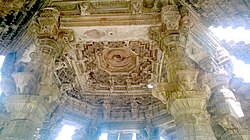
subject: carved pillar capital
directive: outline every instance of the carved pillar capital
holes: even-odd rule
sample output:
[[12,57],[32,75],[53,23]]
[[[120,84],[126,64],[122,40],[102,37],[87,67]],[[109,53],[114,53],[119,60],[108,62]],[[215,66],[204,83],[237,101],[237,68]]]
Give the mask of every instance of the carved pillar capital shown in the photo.
[[204,84],[200,84],[197,82],[197,78],[199,71],[194,69],[195,70],[180,70],[176,71],[176,73],[174,81],[171,83],[159,83],[155,85],[152,91],[153,96],[159,99],[164,103],[167,104],[167,107],[170,107],[172,102],[176,99],[187,98],[193,98],[208,99],[208,96],[209,98],[211,92],[209,87],[208,86]]
[[179,22],[181,18],[181,16],[178,9],[177,5],[173,4],[169,5],[167,5],[163,6],[161,12],[161,16],[163,24],[163,28],[166,30],[178,30],[179,28]]
[[230,78],[226,71],[222,70],[218,70],[220,71],[217,71],[213,73],[210,74],[210,77],[213,79],[209,81],[208,84],[212,90],[216,90],[222,88],[228,88],[229,86],[229,82]]
[[190,14],[188,9],[184,6],[178,6],[172,2],[163,6],[161,12],[161,19],[163,24],[163,28],[167,34],[174,33],[175,31],[179,31],[183,33],[187,33],[193,26],[193,23],[191,17],[190,19]]
[[59,18],[60,14],[58,10],[52,7],[48,7],[43,9],[38,18],[38,22],[39,26],[38,35],[40,37],[47,37],[56,39],[58,37],[59,29]]
[[206,108],[206,99],[190,98],[186,98],[182,99],[176,99],[173,103],[170,110],[175,119],[176,131],[178,140],[179,139],[184,139],[192,140],[198,138],[204,138],[213,140],[217,139],[214,136],[212,129],[209,122],[209,116],[207,115]]
[[5,102],[6,110],[10,115],[8,123],[8,125],[4,127],[4,128],[0,136],[0,139],[6,139],[10,138],[24,140],[30,140],[34,139],[34,135],[38,129],[36,128],[40,128],[47,115],[51,112],[51,108],[53,108],[44,100],[46,99],[37,96],[25,95],[12,95],[14,96],[9,96],[5,97],[4,102]]
[[186,37],[181,34],[177,32],[178,33],[168,35],[163,38],[161,42],[161,49],[167,53],[169,56],[173,50],[178,50],[182,49],[185,50],[186,44]]
[[57,41],[53,39],[47,38],[41,38],[43,39],[38,39],[36,43],[37,49],[38,58],[39,57],[44,57],[48,56],[52,57],[51,59],[55,58],[57,55],[58,54],[63,50],[63,46]]
[[7,112],[9,112],[11,115],[11,119],[27,119],[32,121],[33,122],[40,124],[42,123],[41,120],[44,120],[46,116],[51,110],[50,111],[51,107],[48,103],[46,103],[45,99],[42,98],[38,96],[26,95],[15,95],[13,96],[4,97],[6,98],[4,100]]
[[199,66],[207,73],[208,73],[212,74],[210,73],[214,73],[218,71],[219,71],[219,67],[217,61],[216,63],[215,59],[210,56],[208,56],[202,59],[202,60],[198,62]]
[[200,114],[204,113],[204,111],[206,108],[206,100],[204,99],[191,98],[188,98],[184,99],[176,99],[173,103],[170,109],[171,110],[171,114],[175,117],[177,117],[188,114]]
[[229,53],[226,49],[222,47],[218,47],[215,56],[216,54],[216,61],[218,64],[218,66],[221,67],[219,68],[224,70],[230,75],[232,72],[232,62],[231,57]]

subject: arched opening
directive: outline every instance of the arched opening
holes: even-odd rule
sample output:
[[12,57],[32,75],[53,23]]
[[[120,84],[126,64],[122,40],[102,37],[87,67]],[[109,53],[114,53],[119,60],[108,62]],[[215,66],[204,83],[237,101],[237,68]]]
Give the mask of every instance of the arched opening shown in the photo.
[[72,125],[66,124],[64,124],[61,130],[58,134],[57,138],[54,140],[72,140],[72,135],[75,133],[76,127]]

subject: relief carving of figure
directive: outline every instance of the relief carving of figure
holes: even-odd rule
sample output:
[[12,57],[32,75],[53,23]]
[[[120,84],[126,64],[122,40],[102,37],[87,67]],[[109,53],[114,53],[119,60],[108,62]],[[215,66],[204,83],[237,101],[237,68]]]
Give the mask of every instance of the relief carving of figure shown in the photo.
[[14,81],[15,79],[17,89],[17,93],[23,95],[30,95],[35,94],[35,88],[37,87],[35,87],[37,80],[36,82],[36,78],[34,74],[33,73],[25,72],[21,72],[19,73],[14,73],[13,75]]
[[185,90],[190,91],[197,90],[197,84],[194,78],[190,76],[184,76],[180,79],[179,80],[179,86],[180,90]]
[[163,7],[162,10],[162,20],[164,25],[167,31],[168,30],[178,30],[179,28],[179,22],[181,18],[180,14],[179,13],[178,8],[174,5],[167,5]]
[[143,1],[144,0],[134,0],[131,2],[132,14],[141,13],[142,13]]
[[183,31],[187,32],[192,28],[193,24],[192,20],[191,20],[189,12],[186,7],[182,7],[180,10],[181,17],[180,22],[180,29],[185,30]]
[[83,16],[90,15],[90,13],[88,11],[90,7],[90,4],[88,3],[82,3],[84,4],[80,5],[80,9],[82,17]]

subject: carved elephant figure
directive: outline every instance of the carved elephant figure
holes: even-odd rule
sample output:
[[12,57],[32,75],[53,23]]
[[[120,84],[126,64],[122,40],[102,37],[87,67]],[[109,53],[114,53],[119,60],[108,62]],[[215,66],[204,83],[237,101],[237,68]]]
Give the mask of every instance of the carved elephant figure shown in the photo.
[[24,95],[32,95],[34,91],[36,83],[36,78],[34,74],[30,72],[18,72],[20,73],[15,73],[12,75],[15,81],[16,85],[17,94]]

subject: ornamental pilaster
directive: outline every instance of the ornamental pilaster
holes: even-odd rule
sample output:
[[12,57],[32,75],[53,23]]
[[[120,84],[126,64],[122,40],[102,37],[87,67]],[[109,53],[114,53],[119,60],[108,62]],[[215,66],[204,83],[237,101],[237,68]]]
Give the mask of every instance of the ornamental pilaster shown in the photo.
[[188,140],[199,139],[215,140],[214,134],[210,125],[210,121],[206,110],[207,100],[210,95],[210,90],[208,86],[198,82],[199,69],[197,69],[196,65],[192,59],[188,55],[186,51],[186,45],[188,37],[189,31],[193,25],[188,11],[185,7],[179,8],[172,2],[162,8],[162,19],[163,25],[162,30],[159,34],[155,33],[156,29],[151,30],[154,34],[150,37],[153,38],[157,36],[161,39],[156,39],[160,45],[161,49],[163,50],[166,55],[168,77],[166,82],[162,83],[157,83],[152,92],[155,97],[163,101],[167,106],[174,118],[176,126],[176,131],[177,139],[181,140],[184,139]]

